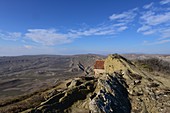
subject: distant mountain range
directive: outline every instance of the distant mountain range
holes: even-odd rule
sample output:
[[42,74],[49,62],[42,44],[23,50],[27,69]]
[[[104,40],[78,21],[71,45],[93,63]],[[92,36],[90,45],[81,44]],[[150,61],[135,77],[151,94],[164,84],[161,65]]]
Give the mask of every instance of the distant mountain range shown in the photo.
[[[169,61],[170,56],[166,55],[125,54],[121,56],[117,54],[106,56],[90,54],[86,55],[74,55],[70,56],[54,55],[21,56],[15,57],[0,57],[0,113],[13,113],[17,112],[30,113],[43,113],[47,112],[62,113],[62,112],[69,113],[87,113],[92,112],[103,113],[131,113],[129,112],[138,113],[155,113],[159,112],[166,113],[170,110],[170,82],[169,84],[170,77],[169,73],[163,73],[163,69],[162,70],[151,68],[146,59],[151,59],[151,61],[157,61],[152,59],[154,58]],[[105,73],[98,75],[94,75],[93,67],[96,60],[104,60],[105,62],[104,67]],[[166,63],[166,69],[170,69],[170,63]],[[164,64],[158,65],[163,66]]]

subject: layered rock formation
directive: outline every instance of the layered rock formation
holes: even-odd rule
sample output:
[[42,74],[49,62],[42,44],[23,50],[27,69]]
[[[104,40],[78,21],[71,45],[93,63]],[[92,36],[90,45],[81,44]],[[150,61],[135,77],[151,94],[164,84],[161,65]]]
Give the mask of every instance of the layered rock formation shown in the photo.
[[35,113],[64,113],[62,112],[69,113],[131,113],[129,112],[136,113],[168,113],[170,109],[170,86],[164,84],[161,78],[157,79],[151,74],[142,70],[136,66],[130,61],[126,59],[121,56],[116,54],[117,55],[112,55],[108,56],[105,60],[105,73],[98,76],[87,76],[71,79],[64,81],[59,85],[53,88],[48,90],[41,93],[45,99],[46,100],[37,105],[31,108],[28,108],[22,111],[24,113],[28,112]]
[[60,113],[64,112],[81,113],[90,113],[88,112],[97,113],[113,113],[111,112],[120,113],[130,113],[131,109],[131,106],[130,101],[128,97],[128,93],[126,87],[126,83],[120,74],[116,73],[111,74],[113,75],[109,75],[107,74],[103,75],[98,78],[90,77],[76,78],[71,81],[65,83],[68,83],[64,85],[66,85],[68,89],[48,98],[47,101],[43,102],[39,106],[35,108],[28,112],[36,113],[35,112],[39,113],[40,112],[55,112]]

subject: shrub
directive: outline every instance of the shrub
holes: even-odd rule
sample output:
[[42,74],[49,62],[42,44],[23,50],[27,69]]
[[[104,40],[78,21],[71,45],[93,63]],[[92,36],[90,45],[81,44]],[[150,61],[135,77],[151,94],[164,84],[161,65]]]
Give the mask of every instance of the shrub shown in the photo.
[[166,61],[156,58],[150,58],[148,59],[136,60],[136,63],[140,65],[141,67],[146,69],[151,72],[158,71],[156,72],[161,72],[165,74],[170,74],[170,63]]

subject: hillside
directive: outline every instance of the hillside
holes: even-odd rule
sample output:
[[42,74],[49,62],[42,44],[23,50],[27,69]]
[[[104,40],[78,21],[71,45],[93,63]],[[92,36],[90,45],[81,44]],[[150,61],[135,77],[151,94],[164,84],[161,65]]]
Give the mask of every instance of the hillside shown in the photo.
[[22,96],[11,100],[1,101],[0,108],[0,113],[14,112],[18,112],[29,113],[27,112],[36,113],[44,113],[48,112],[57,113],[90,113],[88,112],[95,113],[131,113],[129,112],[136,113],[167,113],[170,109],[170,83],[169,85],[170,76],[156,75],[144,69],[141,65],[137,65],[133,62],[130,61],[119,55],[115,54],[116,55],[110,55],[105,59],[105,63],[104,65],[105,69],[105,73],[98,75],[92,75],[92,73],[87,76],[72,77],[72,78],[62,81],[61,81],[56,85],[48,89],[33,93],[29,95]]
[[[93,65],[96,59],[102,59],[103,57],[104,56],[88,54],[86,55],[75,55],[71,56],[51,55],[47,55],[27,56],[7,57],[0,57],[0,99],[12,96],[12,98],[15,96],[21,95],[25,93],[27,94],[36,91],[40,89],[44,89],[55,85],[61,80],[72,78],[76,76],[81,76],[86,74],[86,72],[90,73],[93,69]],[[78,66],[83,66],[84,70]]]

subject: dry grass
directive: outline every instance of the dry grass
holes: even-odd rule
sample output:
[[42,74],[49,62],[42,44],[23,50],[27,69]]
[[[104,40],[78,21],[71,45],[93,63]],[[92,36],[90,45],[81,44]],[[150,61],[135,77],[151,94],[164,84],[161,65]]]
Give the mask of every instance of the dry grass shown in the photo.
[[41,105],[39,104],[47,99],[45,97],[50,89],[50,91],[52,90],[56,90],[56,88],[60,83],[60,81],[57,85],[49,87],[45,89],[41,89],[37,91],[32,93],[19,96],[11,98],[5,99],[0,101],[0,113],[17,113],[28,109],[33,108],[39,105]]
[[147,59],[137,60],[135,61],[136,63],[137,64],[141,67],[150,72],[160,72],[166,74],[164,75],[169,75],[170,73],[170,63],[166,61],[156,58],[151,58]]

